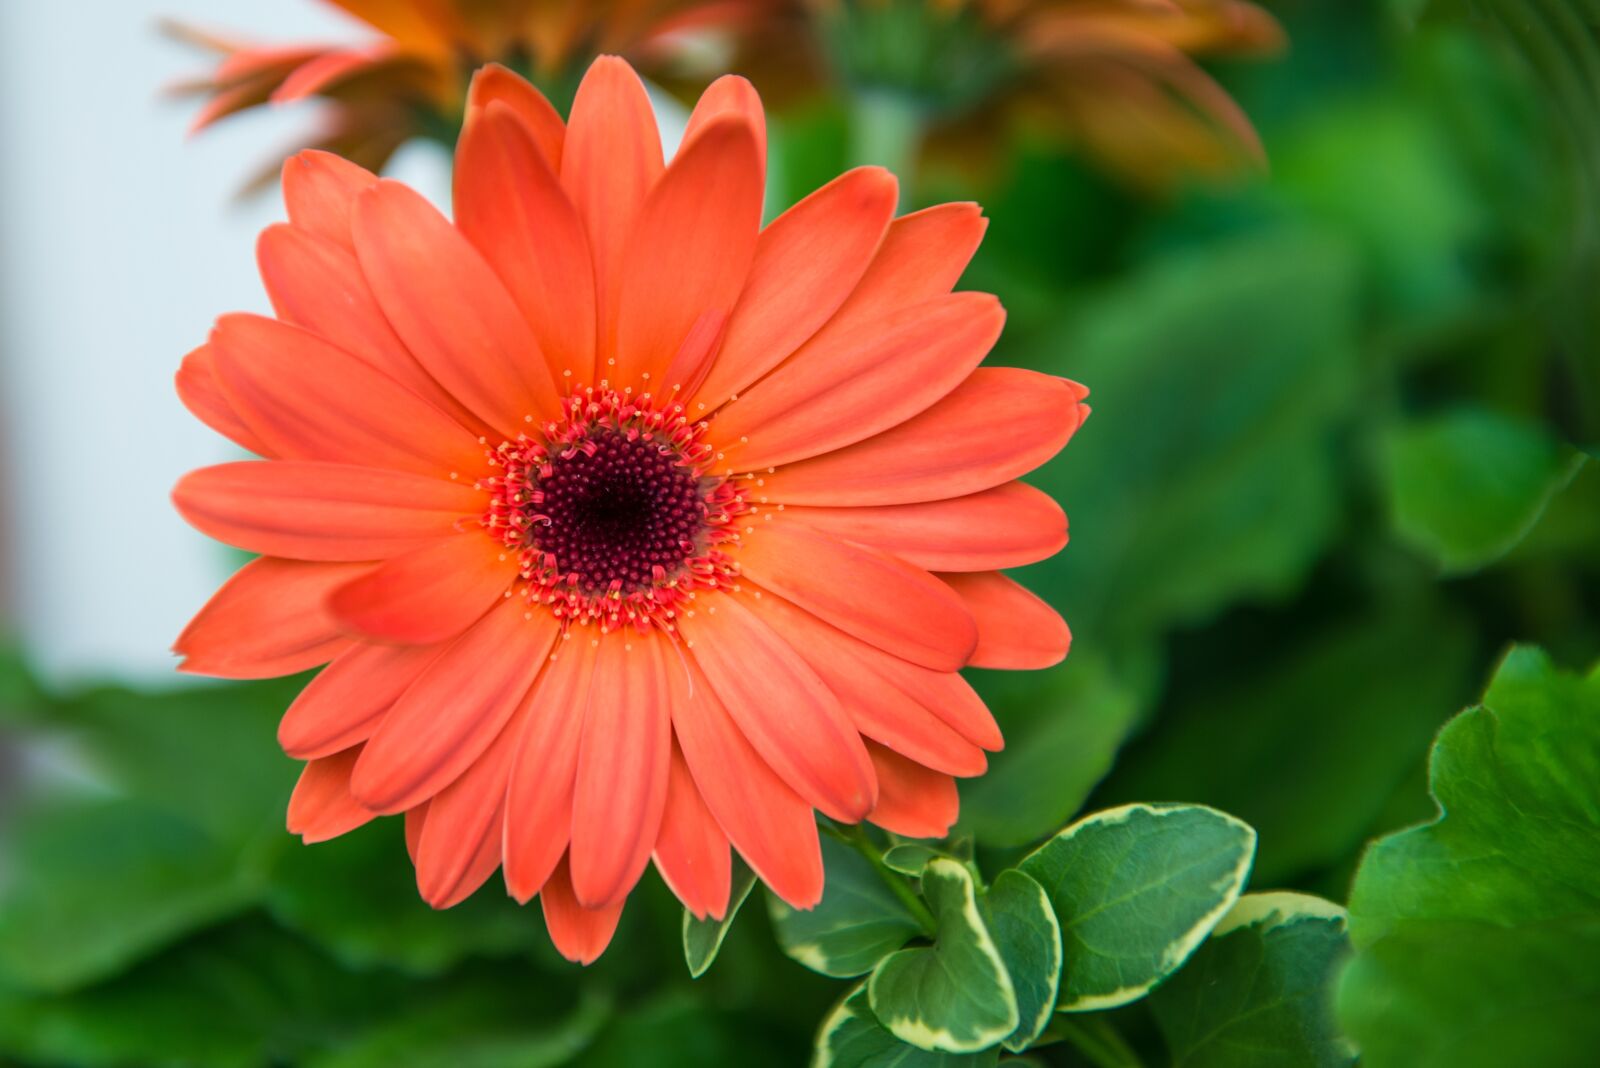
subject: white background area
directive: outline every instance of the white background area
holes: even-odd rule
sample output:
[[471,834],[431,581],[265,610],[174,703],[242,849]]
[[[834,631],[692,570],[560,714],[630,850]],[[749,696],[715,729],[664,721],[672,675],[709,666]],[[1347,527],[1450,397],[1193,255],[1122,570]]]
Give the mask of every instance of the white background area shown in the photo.
[[[235,449],[183,410],[171,384],[180,358],[205,338],[215,316],[233,310],[268,311],[253,263],[256,233],[284,214],[275,189],[242,203],[234,196],[245,178],[314,122],[314,105],[265,110],[233,118],[191,140],[185,133],[197,103],[162,97],[163,86],[206,68],[208,57],[162,37],[156,25],[163,15],[272,42],[360,40],[364,30],[315,0],[81,0],[73,3],[0,0],[0,366],[0,514],[13,625],[36,666],[56,682],[112,676],[150,683],[173,680],[170,643],[231,568],[229,551],[187,528],[168,503],[169,488],[188,469],[237,457]],[[414,144],[388,170],[439,202],[447,192],[448,161],[443,150]],[[682,115],[673,115],[665,140],[674,144]]]

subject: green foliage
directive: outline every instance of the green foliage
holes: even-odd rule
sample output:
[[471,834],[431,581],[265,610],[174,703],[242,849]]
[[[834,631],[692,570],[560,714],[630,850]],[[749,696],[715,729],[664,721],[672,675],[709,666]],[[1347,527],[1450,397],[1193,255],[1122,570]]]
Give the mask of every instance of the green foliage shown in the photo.
[[879,963],[867,984],[872,1013],[887,1030],[906,1043],[925,1049],[957,1053],[974,1052],[995,1046],[1019,1027],[1018,1003],[1008,969],[980,911],[971,871],[956,861],[936,858],[921,874],[921,890],[937,923],[932,946],[902,949]]
[[823,836],[822,845],[827,882],[823,900],[811,911],[795,911],[769,892],[767,900],[775,936],[784,952],[801,964],[825,976],[844,977],[863,975],[920,931],[920,924],[903,902],[888,889],[867,860],[832,837]]
[[1459,715],[1439,734],[1431,761],[1430,790],[1440,810],[1435,822],[1384,838],[1368,851],[1352,889],[1350,911],[1356,954],[1340,985],[1340,1014],[1371,1066],[1561,1065],[1574,1050],[1592,1049],[1600,1037],[1600,902],[1593,874],[1600,869],[1600,670],[1583,678],[1559,672],[1540,651],[1524,646],[1507,655],[1480,705]]
[[[1270,882],[1336,864],[1356,850],[1383,814],[1386,799],[1422,760],[1440,722],[1435,708],[1459,702],[1473,685],[1474,643],[1466,625],[1434,605],[1419,609],[1398,605],[1381,616],[1337,623],[1322,632],[1305,635],[1293,649],[1267,660],[1245,677],[1228,680],[1169,709],[1159,729],[1129,751],[1099,798],[1107,802],[1130,802],[1143,798],[1175,795],[1234,813],[1256,828],[1261,840],[1254,877]],[[1417,657],[1416,644],[1426,640],[1429,655]]]
[[1139,705],[1132,691],[1114,677],[1107,662],[1084,649],[1057,668],[1035,673],[981,672],[974,681],[1003,726],[1008,743],[1006,749],[992,756],[989,775],[960,782],[962,801],[958,830],[992,847],[1023,846],[1053,832],[1080,809],[1094,787],[1110,769],[1116,753],[1132,727]]
[[741,862],[736,862],[727,911],[722,919],[697,919],[685,909],[682,934],[685,960],[691,975],[697,979],[708,970],[714,961],[731,926],[756,883],[755,873]]
[[1002,871],[979,901],[985,923],[998,950],[1013,987],[1018,1017],[1017,1027],[1002,1043],[1011,1051],[1025,1050],[1043,1031],[1055,1009],[1062,961],[1061,929],[1047,894],[1040,885],[1020,869]]
[[1095,416],[1062,457],[1034,479],[1086,521],[1074,525],[1072,545],[1060,557],[1026,572],[1029,581],[1068,614],[1076,630],[1104,639],[1140,636],[1173,623],[1205,618],[1240,597],[1282,597],[1295,590],[1334,532],[1340,509],[1334,463],[1332,428],[1348,415],[1355,385],[1356,263],[1344,245],[1314,232],[1286,232],[1265,237],[1241,237],[1195,253],[1166,257],[1098,297],[1091,309],[1018,356],[1043,369],[1058,370],[1091,385]]
[[1139,999],[1182,964],[1239,897],[1254,857],[1255,832],[1234,818],[1200,806],[1132,805],[1092,815],[1068,827],[1024,860],[1020,867],[1044,888],[1061,925],[1065,961],[1057,1007],[1063,1011],[1086,1011],[1116,1007]]
[[1355,1049],[1339,1034],[1331,999],[1332,981],[1349,950],[1344,911],[1318,898],[1288,892],[1243,895],[1183,970],[1154,992],[1149,1003],[1166,1039],[1174,1068],[1274,1068],[1286,1064],[1311,1068],[1343,1068],[1355,1062]]
[[1535,525],[1554,495],[1570,482],[1585,458],[1574,450],[1561,447],[1540,429],[1480,411],[1460,410],[1393,429],[1386,442],[1386,465],[1392,514],[1399,534],[1449,571],[1470,570],[1495,560],[1516,545]]
[[866,986],[863,982],[849,993],[821,1025],[812,1068],[988,1068],[998,1063],[998,1048],[976,1053],[964,1054],[925,1050],[904,1044],[880,1025],[872,1013]]

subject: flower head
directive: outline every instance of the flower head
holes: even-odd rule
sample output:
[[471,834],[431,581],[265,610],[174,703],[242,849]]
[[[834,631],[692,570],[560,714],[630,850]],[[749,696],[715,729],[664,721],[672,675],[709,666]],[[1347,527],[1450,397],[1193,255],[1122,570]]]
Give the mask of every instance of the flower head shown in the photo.
[[491,68],[475,80],[457,158],[453,224],[410,189],[322,152],[300,153],[284,169],[288,221],[262,233],[258,259],[277,316],[226,315],[178,372],[179,393],[196,416],[262,458],[196,470],[175,488],[177,508],[200,530],[262,556],[237,572],[177,640],[184,670],[244,679],[325,667],[284,714],[279,740],[306,767],[289,805],[289,828],[314,842],[384,814],[403,813],[422,896],[440,908],[468,896],[498,869],[518,900],[540,895],[553,940],[568,957],[591,961],[608,942],[628,893],[651,861],[694,914],[722,916],[728,905],[732,845],[776,894],[800,909],[817,902],[824,882],[813,811],[911,836],[943,836],[956,817],[955,777],[980,774],[1001,734],[958,669],[1045,667],[1064,656],[1070,636],[1055,612],[999,572],[1055,553],[1067,539],[1061,509],[1017,478],[1057,453],[1087,414],[1082,386],[1025,370],[979,366],[1003,326],[994,297],[952,290],[985,229],[976,205],[947,204],[895,218],[896,180],[881,168],[851,170],[761,229],[765,124],[750,84],[726,77],[706,91],[669,166],[642,85],[625,61],[602,57],[587,72],[566,125],[529,84]]
[[860,94],[891,99],[920,116],[932,151],[969,166],[993,156],[997,139],[1018,122],[1076,141],[1107,165],[1142,184],[1155,185],[1182,171],[1218,172],[1262,155],[1250,121],[1192,57],[1265,54],[1281,49],[1284,35],[1273,17],[1248,0],[814,0],[825,51],[837,73]]
[[760,51],[764,66],[782,65],[783,49],[772,47],[788,28],[792,0],[491,0],[323,0],[354,17],[376,34],[375,39],[351,44],[259,45],[174,25],[175,34],[222,57],[210,74],[177,87],[208,98],[191,126],[196,131],[238,112],[264,104],[319,98],[327,104],[321,130],[306,142],[378,170],[403,143],[418,136],[453,143],[461,124],[469,77],[479,65],[496,61],[527,76],[564,107],[591,57],[602,52],[622,53],[667,83],[697,86],[751,52]]

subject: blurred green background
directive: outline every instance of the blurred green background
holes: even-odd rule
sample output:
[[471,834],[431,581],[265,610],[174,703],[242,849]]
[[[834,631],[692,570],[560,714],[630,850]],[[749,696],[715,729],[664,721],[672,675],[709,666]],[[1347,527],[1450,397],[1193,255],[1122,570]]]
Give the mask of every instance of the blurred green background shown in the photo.
[[[1433,815],[1424,776],[1428,743],[1451,714],[1476,700],[1509,641],[1537,642],[1568,668],[1585,668],[1600,651],[1600,472],[1582,449],[1600,442],[1600,291],[1596,269],[1600,50],[1561,29],[1560,4],[1441,5],[1370,0],[1288,0],[1272,5],[1292,43],[1281,58],[1210,67],[1257,124],[1271,159],[1270,173],[1137,193],[1056,142],[1018,138],[983,176],[925,166],[902,206],[979,198],[993,223],[963,287],[999,293],[1011,316],[994,361],[1064,374],[1091,386],[1095,415],[1062,456],[1033,479],[1063,502],[1073,524],[1068,550],[1021,576],[1064,612],[1076,636],[1067,664],[1043,674],[977,674],[1009,738],[985,779],[964,785],[961,827],[987,856],[1008,861],[1082,809],[1135,800],[1206,802],[1248,820],[1261,834],[1253,888],[1300,888],[1342,901],[1366,841]],[[759,907],[744,912],[710,975],[691,982],[681,959],[678,907],[652,874],[630,903],[615,943],[599,964],[580,972],[550,950],[540,918],[489,889],[445,914],[417,900],[397,820],[380,821],[333,843],[304,848],[281,829],[295,767],[274,745],[275,719],[301,680],[144,693],[115,687],[45,693],[13,654],[0,660],[0,1062],[24,1065],[673,1065],[805,1063],[816,1024],[843,990],[781,955]],[[775,202],[781,207],[875,150],[843,95],[773,116]],[[1029,1054],[1036,1064],[1075,1064],[1072,1052],[1056,1046]],[[1149,1024],[1132,1014],[1126,1026],[1147,1047]]]

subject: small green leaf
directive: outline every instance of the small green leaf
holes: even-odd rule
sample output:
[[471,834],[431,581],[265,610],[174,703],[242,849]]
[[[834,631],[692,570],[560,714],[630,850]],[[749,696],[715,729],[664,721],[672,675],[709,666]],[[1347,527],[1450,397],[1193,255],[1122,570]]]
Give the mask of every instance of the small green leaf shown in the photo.
[[1396,429],[1386,441],[1386,461],[1391,509],[1399,535],[1451,572],[1474,570],[1500,557],[1522,540],[1537,522],[1552,498],[1570,482],[1586,458],[1532,426],[1485,411],[1462,409]]
[[1303,894],[1280,892],[1243,895],[1185,967],[1151,994],[1150,1007],[1169,1045],[1173,1068],[1276,1068],[1285,1064],[1305,1068],[1344,1068],[1355,1061],[1355,1049],[1339,1033],[1332,1006],[1332,983],[1348,951],[1345,910],[1325,900]]
[[756,875],[740,860],[735,858],[730,895],[726,912],[722,919],[697,919],[685,908],[683,915],[682,937],[685,960],[692,978],[701,977],[712,965],[733,922],[756,882]]
[[886,866],[892,870],[913,877],[920,877],[928,863],[944,854],[937,850],[920,843],[903,843],[894,846],[885,852],[883,859]]
[[934,945],[900,950],[880,963],[867,983],[872,1013],[888,1031],[903,1041],[923,1049],[968,1054],[996,1045],[1019,1027],[1018,1003],[1012,981],[978,906],[972,874],[964,865],[950,859],[935,859],[924,871],[920,888],[938,924]]
[[980,900],[983,916],[1012,982],[1017,1002],[1019,1023],[1015,1031],[1002,1042],[1012,1052],[1024,1051],[1042,1032],[1050,1019],[1056,1004],[1062,961],[1061,928],[1044,890],[1035,880],[1017,868],[1003,871]]
[[1555,1066],[1583,1062],[1573,1051],[1600,1048],[1600,796],[1600,668],[1582,678],[1559,671],[1541,651],[1521,646],[1503,661],[1480,706],[1459,714],[1440,733],[1430,761],[1430,789],[1440,812],[1434,822],[1383,838],[1368,850],[1351,888],[1350,915],[1355,954],[1339,985],[1338,1013],[1370,1068],[1493,1068],[1505,1065]]
[[962,1054],[926,1050],[905,1044],[883,1028],[871,1011],[866,983],[855,986],[823,1022],[817,1037],[811,1068],[989,1068],[998,1062],[998,1047],[976,1053]]
[[1022,861],[1020,867],[1045,889],[1062,927],[1064,965],[1058,1010],[1085,1011],[1110,1008],[1136,1001],[1186,960],[1239,898],[1255,851],[1256,832],[1235,818],[1203,806],[1134,804],[1093,814],[1070,826]]
[[784,952],[801,964],[824,975],[843,979],[868,973],[882,959],[921,932],[919,925],[905,906],[885,885],[877,872],[859,853],[827,835],[821,839],[826,881],[823,898],[813,910],[795,911],[770,892],[766,898],[776,937]]

